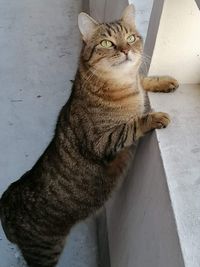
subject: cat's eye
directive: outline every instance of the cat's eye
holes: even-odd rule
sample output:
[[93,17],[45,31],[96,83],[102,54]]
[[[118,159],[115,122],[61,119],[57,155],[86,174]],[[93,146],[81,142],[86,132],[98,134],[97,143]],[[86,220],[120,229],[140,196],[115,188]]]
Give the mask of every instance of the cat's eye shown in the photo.
[[111,48],[113,45],[114,44],[110,41],[108,40],[104,40],[100,42],[101,46],[105,48]]
[[136,38],[134,34],[133,34],[129,36],[128,36],[127,41],[128,43],[132,43],[135,42]]

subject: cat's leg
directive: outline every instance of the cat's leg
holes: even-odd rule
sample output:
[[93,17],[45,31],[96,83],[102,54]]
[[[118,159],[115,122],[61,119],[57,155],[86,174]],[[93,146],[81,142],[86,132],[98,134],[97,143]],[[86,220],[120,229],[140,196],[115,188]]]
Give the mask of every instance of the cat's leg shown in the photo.
[[55,267],[58,262],[60,255],[63,250],[65,242],[66,241],[62,238],[63,239],[52,241],[54,240],[48,241],[50,240],[38,240],[36,241],[31,239],[19,243],[18,245],[21,251],[23,256],[29,267]]
[[128,171],[130,166],[133,159],[134,154],[135,150],[135,146],[130,146],[132,147],[127,147],[123,149],[119,152],[117,154],[112,160],[107,163],[107,167],[106,170],[109,177],[125,177]]
[[[116,140],[120,142],[120,144],[116,143],[112,143],[120,149],[116,154],[116,155],[107,165],[107,172],[110,177],[120,177],[126,175],[135,151],[134,146],[130,146],[137,140],[148,132],[154,129],[166,128],[170,121],[169,115],[167,113],[159,112],[153,112],[145,115],[138,119],[131,125],[129,125],[129,128],[124,128],[124,132],[119,132],[117,136],[120,134],[121,139],[118,137]],[[113,152],[113,146],[111,151]]]
[[168,114],[163,112],[152,112],[143,116],[137,120],[137,130],[135,135],[136,137],[136,139],[138,139],[145,134],[150,131],[154,129],[157,129],[166,128],[167,126],[170,122],[170,118]]
[[114,157],[122,150],[132,145],[142,136],[146,133],[154,129],[165,128],[169,124],[170,120],[168,113],[158,112],[152,112],[132,120],[128,123],[125,123],[120,125],[111,131],[109,131],[100,139],[98,141],[94,147],[97,151],[97,152],[102,151],[104,155],[108,157],[108,159]]
[[142,85],[145,91],[154,92],[162,92],[166,93],[171,92],[177,89],[179,85],[177,80],[172,77],[168,76],[152,76],[148,77],[145,77],[141,78]]

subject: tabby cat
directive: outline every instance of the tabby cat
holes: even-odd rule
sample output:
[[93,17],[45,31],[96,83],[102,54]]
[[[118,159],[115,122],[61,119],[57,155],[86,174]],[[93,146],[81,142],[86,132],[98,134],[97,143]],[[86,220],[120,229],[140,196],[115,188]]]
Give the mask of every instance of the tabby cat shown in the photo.
[[83,47],[81,52],[79,65],[73,85],[71,96],[60,112],[54,137],[45,151],[30,171],[26,172],[19,180],[11,184],[4,193],[0,201],[0,215],[2,224],[7,237],[12,242],[18,245],[29,267],[54,267],[57,263],[65,242],[66,237],[73,225],[99,210],[112,193],[124,171],[129,160],[130,148],[140,137],[151,130],[166,127],[170,121],[168,114],[161,112],[145,113],[145,105],[144,90],[168,92],[177,88],[178,84],[175,79],[168,77],[155,77],[141,79],[139,73],[142,56],[142,39],[135,27],[133,6],[129,5],[125,10],[120,20],[110,23],[98,23],[88,15],[84,13],[79,14],[78,22],[83,41]]

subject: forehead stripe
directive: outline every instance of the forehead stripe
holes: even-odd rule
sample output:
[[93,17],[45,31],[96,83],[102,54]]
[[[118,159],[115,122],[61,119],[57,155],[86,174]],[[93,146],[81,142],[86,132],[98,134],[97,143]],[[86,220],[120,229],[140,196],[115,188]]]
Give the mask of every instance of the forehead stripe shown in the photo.
[[123,28],[121,24],[119,23],[121,22],[116,22],[116,25],[119,26],[121,31],[123,30]]
[[[110,24],[110,28],[116,35],[116,30],[114,26],[116,24]],[[111,27],[111,25],[112,25],[112,26]]]
[[127,34],[128,32],[128,31],[126,27],[124,25],[123,28],[124,29]]
[[106,28],[105,29],[108,35],[111,36],[112,36],[110,29],[109,23],[108,25],[106,22],[105,26],[106,24]]
[[106,33],[101,33],[101,36],[104,37],[108,37]]

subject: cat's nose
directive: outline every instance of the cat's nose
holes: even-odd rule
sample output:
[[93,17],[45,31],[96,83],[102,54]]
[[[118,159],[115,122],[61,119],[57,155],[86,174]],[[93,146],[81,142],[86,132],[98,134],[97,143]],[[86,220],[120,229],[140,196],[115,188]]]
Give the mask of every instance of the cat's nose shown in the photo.
[[124,48],[122,48],[121,51],[122,52],[126,55],[128,55],[129,50]]

